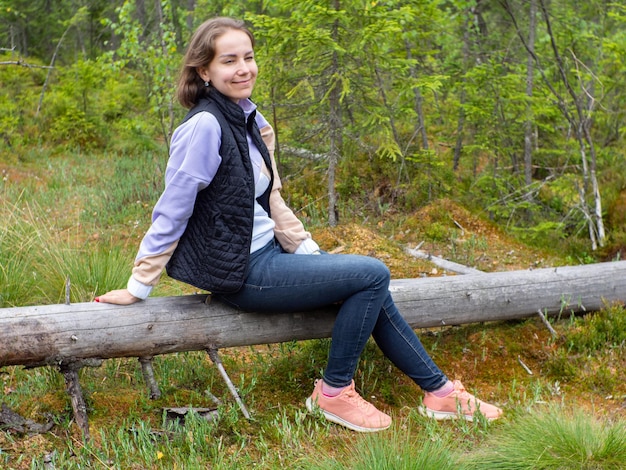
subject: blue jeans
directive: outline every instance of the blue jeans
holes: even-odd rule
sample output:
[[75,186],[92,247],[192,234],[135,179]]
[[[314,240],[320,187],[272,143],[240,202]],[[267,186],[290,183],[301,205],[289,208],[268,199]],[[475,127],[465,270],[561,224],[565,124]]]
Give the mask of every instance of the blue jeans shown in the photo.
[[239,292],[233,294],[219,295],[220,299],[244,311],[300,312],[342,302],[332,332],[332,338],[328,361],[323,378],[329,386],[342,387],[350,384],[357,366],[359,358],[371,335],[383,353],[403,372],[425,391],[433,391],[444,385],[448,379],[429,356],[413,330],[400,314],[389,292],[390,273],[388,268],[375,258],[357,255],[326,254],[318,255],[297,255],[285,253],[275,240],[251,255],[245,284]]

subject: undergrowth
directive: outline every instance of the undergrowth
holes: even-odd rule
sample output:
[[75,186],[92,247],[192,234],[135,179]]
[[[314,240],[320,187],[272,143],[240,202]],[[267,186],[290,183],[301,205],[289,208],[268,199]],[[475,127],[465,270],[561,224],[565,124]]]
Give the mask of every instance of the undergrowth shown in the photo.
[[[81,380],[88,406],[92,439],[84,443],[74,422],[61,375],[50,368],[27,370],[16,367],[3,368],[0,380],[9,407],[36,421],[52,418],[56,424],[48,434],[33,436],[11,432],[0,432],[0,462],[10,469],[45,468],[48,460],[57,468],[186,468],[291,468],[296,469],[349,468],[404,469],[547,468],[617,469],[626,452],[626,434],[622,404],[626,398],[623,343],[618,346],[613,338],[594,342],[594,351],[574,376],[560,382],[547,365],[566,352],[583,329],[593,335],[603,330],[599,323],[625,315],[622,307],[613,307],[607,311],[552,322],[561,337],[554,340],[537,320],[446,328],[420,334],[426,346],[444,369],[459,374],[472,391],[506,409],[504,419],[490,424],[482,420],[442,422],[430,421],[415,411],[421,400],[421,392],[391,365],[372,341],[367,346],[355,376],[358,391],[395,418],[391,430],[369,435],[353,433],[306,412],[303,402],[322,370],[329,347],[329,340],[316,340],[224,350],[221,356],[253,418],[246,421],[206,353],[180,353],[155,357],[155,371],[163,396],[150,401],[137,360],[112,358],[99,367],[82,369]],[[592,364],[607,363],[613,356],[615,379],[610,390],[587,391],[583,383]],[[165,419],[165,407],[217,408],[220,418],[211,421],[190,413],[181,423]],[[519,356],[534,372],[530,375],[515,365]],[[498,355],[491,351],[495,344],[503,345]],[[491,376],[490,369],[497,369],[498,376]],[[625,335],[623,326],[616,334]]]

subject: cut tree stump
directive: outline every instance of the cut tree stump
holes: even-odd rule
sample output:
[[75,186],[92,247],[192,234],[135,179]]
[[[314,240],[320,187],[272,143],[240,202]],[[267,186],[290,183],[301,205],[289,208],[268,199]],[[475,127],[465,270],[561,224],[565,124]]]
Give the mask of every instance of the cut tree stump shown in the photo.
[[[188,351],[206,351],[210,354],[224,348],[330,337],[337,307],[298,313],[249,313],[238,311],[218,302],[208,302],[210,295],[191,295],[187,296],[152,298],[126,307],[93,302],[86,303],[17,307],[0,309],[0,366],[22,365],[27,367],[54,366],[69,375],[81,361],[126,357],[140,357],[153,396],[159,394],[148,362],[156,355]],[[402,314],[414,329],[526,318],[541,312],[547,316],[596,311],[609,304],[626,300],[626,260],[608,263],[502,272],[465,274],[461,276],[392,280],[390,288],[393,298]],[[82,407],[80,400],[72,400],[76,410]],[[76,385],[69,379],[68,390]]]

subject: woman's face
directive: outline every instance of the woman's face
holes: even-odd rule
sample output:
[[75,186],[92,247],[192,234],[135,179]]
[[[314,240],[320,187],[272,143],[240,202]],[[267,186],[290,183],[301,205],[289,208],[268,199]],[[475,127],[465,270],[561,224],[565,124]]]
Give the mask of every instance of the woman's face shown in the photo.
[[207,81],[225,96],[236,102],[251,96],[258,72],[258,68],[254,58],[254,53],[250,38],[245,32],[237,30],[229,30],[215,41],[215,55],[209,66],[198,69],[199,74],[203,80]]

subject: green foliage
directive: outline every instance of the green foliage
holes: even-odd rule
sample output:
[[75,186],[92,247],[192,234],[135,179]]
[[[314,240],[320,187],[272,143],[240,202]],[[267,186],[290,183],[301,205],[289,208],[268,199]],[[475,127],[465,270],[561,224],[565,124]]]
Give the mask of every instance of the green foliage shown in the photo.
[[607,348],[626,349],[626,310],[621,306],[613,306],[602,311],[580,318],[575,319],[570,330],[567,335],[567,344],[570,351],[583,353],[592,353]]
[[[388,158],[404,166],[406,160],[419,155],[419,147],[414,143],[416,111],[414,107],[416,94],[423,92],[431,93],[440,89],[444,76],[417,76],[415,56],[425,59],[434,54],[427,41],[437,24],[437,11],[435,2],[396,2],[391,5],[374,2],[361,4],[348,2],[337,4],[305,1],[301,2],[281,2],[280,9],[266,15],[248,15],[249,20],[254,24],[261,47],[258,55],[262,73],[270,77],[269,85],[259,84],[261,101],[269,100],[277,118],[276,127],[284,123],[289,130],[278,134],[291,145],[330,152],[329,175],[334,178],[335,166],[334,157],[339,153],[339,166],[354,167],[354,159],[360,153]],[[344,191],[341,181],[338,186],[329,188],[329,193]],[[357,153],[353,147],[355,142],[360,147]],[[350,175],[346,180],[354,180],[356,175]],[[290,30],[289,36],[281,33]],[[400,43],[392,38],[402,38]]]
[[545,368],[548,375],[557,379],[558,381],[567,382],[571,381],[577,378],[582,367],[584,366],[583,362],[580,358],[574,357],[565,349],[559,348],[549,359],[546,363]]
[[179,19],[175,13],[175,8],[170,1],[159,2],[156,14],[158,21],[154,29],[146,30],[139,20],[136,11],[137,5],[132,1],[125,1],[121,7],[117,8],[118,20],[108,22],[108,25],[121,40],[120,47],[111,54],[111,70],[124,70],[128,67],[136,72],[148,99],[152,114],[158,118],[162,134],[166,141],[169,141],[175,123],[174,102],[174,88],[176,84],[176,76],[180,63],[178,32],[180,28]]
[[18,206],[10,203],[3,196],[0,211],[3,221],[0,226],[0,308],[30,303],[32,294],[38,282],[36,273],[32,269],[32,253],[39,249],[37,228],[27,223],[22,222],[22,213]]
[[62,110],[52,119],[52,123],[49,135],[53,143],[60,144],[66,144],[70,147],[84,148],[88,149],[96,147],[101,147],[107,136],[101,134],[105,128],[86,115],[82,110],[61,104]]
[[[525,111],[526,98],[524,94],[523,77],[518,70],[511,69],[509,64],[502,64],[499,56],[489,61],[474,67],[466,73],[465,77],[467,89],[471,91],[466,102],[463,106],[467,119],[473,130],[472,143],[489,149],[499,157],[509,157],[511,152],[516,152],[516,144],[522,140],[522,130],[520,125]],[[505,128],[507,132],[501,132]]]
[[512,218],[523,216],[521,212],[531,208],[531,203],[525,196],[525,191],[528,191],[523,182],[521,175],[512,175],[505,172],[498,171],[491,167],[491,171],[486,171],[476,178],[467,194],[467,202],[473,207],[482,207],[496,222],[503,223],[510,223]]
[[[95,293],[121,287],[127,281],[133,253],[136,249],[135,240],[129,236],[135,233],[140,220],[148,222],[149,209],[157,199],[162,185],[162,176],[158,171],[158,154],[145,153],[134,159],[124,155],[116,160],[100,157],[90,161],[79,154],[51,158],[45,166],[45,156],[38,156],[42,176],[35,174],[23,181],[12,172],[4,173],[0,185],[0,282],[0,306],[59,303],[65,301],[66,283],[69,277],[71,301],[90,301]],[[131,244],[118,242],[121,236],[127,236]],[[143,183],[128,179],[144,175]],[[107,184],[115,190],[107,193]]]
[[99,244],[89,244],[82,247],[76,247],[59,237],[59,229],[49,222],[48,214],[39,207],[21,203],[17,205],[0,207],[0,214],[4,215],[0,228],[0,307],[60,303],[65,303],[67,288],[69,288],[71,302],[91,301],[97,292],[119,287],[127,281],[129,268],[128,253],[119,247],[106,247]]
[[[33,117],[40,88],[43,81],[44,73],[41,68],[12,65],[0,66],[0,122],[0,162],[14,163],[20,158],[23,147],[37,142],[38,135],[33,130]],[[0,61],[14,62],[17,58],[12,54],[0,54]]]
[[[90,301],[94,294],[125,285],[138,242],[149,222],[149,211],[161,192],[168,136],[183,111],[173,106],[172,93],[180,57],[193,26],[215,14],[243,16],[254,26],[261,75],[253,98],[277,130],[280,145],[327,154],[333,137],[340,153],[336,184],[342,220],[394,223],[393,216],[412,213],[442,195],[452,195],[526,241],[544,247],[561,247],[571,263],[593,262],[598,256],[589,250],[579,194],[582,184],[580,151],[562,107],[571,108],[553,59],[544,22],[538,26],[537,52],[546,80],[536,73],[533,98],[525,95],[527,56],[501,3],[454,1],[327,2],[197,1],[195,11],[185,11],[188,2],[142,2],[98,0],[50,3],[0,0],[0,47],[17,47],[0,57],[0,80],[0,307],[63,302],[69,277],[71,302]],[[385,468],[485,468],[617,468],[624,459],[624,425],[596,420],[560,409],[526,415],[547,399],[568,402],[575,393],[590,395],[599,407],[623,396],[625,315],[622,307],[608,307],[605,312],[566,320],[564,340],[551,342],[532,380],[512,380],[509,391],[494,383],[496,398],[507,405],[505,424],[429,423],[410,410],[420,397],[371,343],[366,348],[355,377],[359,389],[393,411],[394,427],[387,433],[358,437],[303,412],[302,400],[323,369],[329,345],[326,341],[281,344],[224,358],[256,419],[244,421],[204,354],[181,354],[158,358],[154,367],[167,395],[157,403],[146,399],[136,361],[108,360],[101,369],[81,371],[96,439],[80,446],[72,438],[71,408],[55,369],[2,369],[0,383],[6,401],[34,419],[52,411],[58,428],[37,440],[0,433],[0,466],[45,467],[42,456],[51,453],[55,467],[228,468]],[[571,2],[560,0],[547,3],[568,76],[589,114],[605,211],[619,214],[626,173],[624,161],[626,96],[622,85],[626,60],[626,7],[615,2]],[[306,223],[324,225],[327,161],[284,156],[279,161],[287,202]],[[472,265],[477,251],[487,251],[485,239],[472,235],[463,243],[444,210],[420,232],[420,238],[441,243],[460,261]],[[213,403],[206,391],[222,398],[219,423],[191,418],[174,429],[161,418],[162,406]],[[473,336],[458,335],[458,341],[448,345],[434,332],[433,354],[447,366],[470,373]],[[533,184],[527,186],[522,177],[523,130],[529,115],[533,129]],[[498,355],[508,372],[507,354],[518,356],[525,344],[488,345],[484,331],[477,343]],[[527,2],[513,5],[523,35],[527,34]],[[156,295],[180,294],[184,288],[163,278]],[[456,174],[450,165],[458,137],[462,157]],[[329,121],[332,97],[337,98],[340,124]],[[618,243],[622,220],[614,214],[610,226]],[[548,84],[567,99],[560,104]],[[54,70],[45,69],[57,51]],[[38,440],[42,447],[20,450]]]
[[[2,432],[0,442],[7,451],[4,462],[11,467],[20,458],[35,468],[44,468],[43,456],[47,454],[58,468],[88,468],[102,466],[169,468],[177,465],[186,468],[256,468],[355,469],[468,469],[491,468],[514,469],[555,468],[618,469],[626,453],[626,430],[621,419],[600,418],[569,405],[542,405],[549,390],[540,383],[512,384],[505,421],[493,423],[460,421],[447,423],[431,421],[411,409],[419,403],[414,389],[403,385],[398,375],[380,363],[382,353],[369,344],[363,359],[377,362],[372,368],[361,365],[355,378],[376,387],[361,392],[368,395],[387,387],[400,401],[390,409],[395,419],[392,428],[382,433],[358,434],[342,429],[306,412],[301,402],[311,386],[308,374],[317,377],[329,342],[307,341],[253,348],[249,351],[223,352],[224,365],[232,377],[245,376],[236,384],[253,415],[253,421],[243,419],[236,405],[231,401],[217,371],[202,352],[172,354],[155,358],[155,368],[164,396],[157,401],[149,400],[142,386],[140,368],[136,360],[114,359],[106,361],[101,368],[81,370],[81,380],[89,406],[92,440],[84,443],[67,436],[72,427],[69,399],[63,395],[63,377],[50,367],[27,370],[11,367],[0,378],[0,386],[11,392],[6,396],[10,407],[39,417],[44,413],[55,413],[57,423],[53,432],[40,437],[43,446],[20,457]],[[167,420],[161,407],[182,406],[215,407],[214,395],[223,401],[217,405],[218,419],[213,422],[190,412],[181,423]],[[292,364],[300,384],[291,384],[287,362]],[[33,440],[15,434],[13,439],[26,445]],[[448,347],[442,344],[442,355],[450,354]],[[308,365],[319,360],[310,371]]]
[[546,242],[552,246],[559,246],[568,236],[568,231],[565,223],[549,221],[547,221],[540,222],[528,228],[522,229],[517,229],[513,231],[520,239],[529,244],[535,246],[545,246]]
[[118,247],[108,247],[103,244],[89,244],[82,248],[66,247],[60,246],[56,252],[44,252],[40,263],[37,267],[40,271],[39,278],[46,287],[46,295],[49,303],[64,303],[66,298],[66,285],[69,289],[71,302],[89,302],[100,293],[124,286],[128,279],[131,255],[128,251]]
[[100,19],[112,13],[113,5],[107,0],[69,1],[58,1],[53,4],[45,1],[0,0],[0,46],[6,48],[14,48],[15,53],[29,62],[34,58],[49,63],[54,54],[58,63],[66,65],[80,57],[93,59],[102,51],[103,43],[109,37],[108,32],[101,26]]
[[582,317],[572,317],[564,330],[562,337],[558,342],[558,346],[549,356],[545,364],[545,369],[549,376],[566,383],[576,383],[578,387],[594,392],[598,392],[606,396],[619,395],[622,383],[616,375],[614,370],[621,370],[626,366],[624,362],[626,347],[626,318],[624,307],[619,305],[608,306],[601,311],[589,314]]
[[[54,146],[56,151],[105,148],[119,152],[139,152],[160,147],[154,136],[161,134],[166,143],[183,112],[172,100],[180,57],[193,26],[213,15],[244,16],[254,29],[261,72],[254,99],[278,131],[279,144],[339,156],[338,168],[317,163],[313,172],[327,190],[336,189],[339,199],[338,213],[373,211],[379,215],[394,210],[411,211],[439,197],[461,191],[454,178],[473,189],[466,199],[531,242],[550,244],[562,234],[586,240],[589,232],[582,210],[591,208],[592,200],[580,200],[577,181],[582,181],[579,143],[573,138],[573,98],[564,90],[542,15],[538,15],[534,93],[529,97],[525,93],[527,53],[515,31],[512,16],[524,38],[528,29],[527,4],[514,4],[509,16],[500,5],[486,7],[465,2],[429,2],[422,0],[383,2],[197,2],[194,12],[179,0],[146,4],[142,11],[134,1],[82,2],[53,12],[22,2],[8,2],[0,11],[3,25],[17,31],[18,47],[2,58],[34,66],[6,65],[1,67],[0,159],[13,162],[36,156],[27,146]],[[624,94],[619,82],[626,60],[623,5],[596,2],[591,7],[561,1],[548,5],[555,40],[570,83],[587,110],[597,157],[597,168],[605,214],[612,209],[622,186]],[[532,186],[524,188],[522,152],[525,126],[529,118],[533,129]],[[319,219],[328,214],[322,194],[307,195],[303,192],[296,199]],[[48,42],[37,47],[39,57],[24,57],[23,44],[34,44],[45,33]],[[461,157],[457,176],[451,172],[450,152],[458,146]],[[609,223],[609,237],[619,244],[621,223]],[[328,188],[324,173],[337,170],[335,188]],[[373,162],[370,175],[358,167],[377,157],[389,163]],[[53,71],[37,67],[52,63],[52,53],[57,53]],[[383,185],[395,188],[377,195]],[[536,201],[525,196],[529,193],[540,196]],[[0,38],[10,36],[0,27]],[[41,112],[35,116],[42,95]]]
[[165,151],[159,148],[160,151],[145,151],[129,154],[109,155],[107,173],[103,174],[97,186],[85,189],[90,193],[85,195],[84,208],[81,217],[85,223],[95,219],[104,226],[126,225],[130,224],[134,227],[149,221],[150,212],[162,192],[166,160]]

